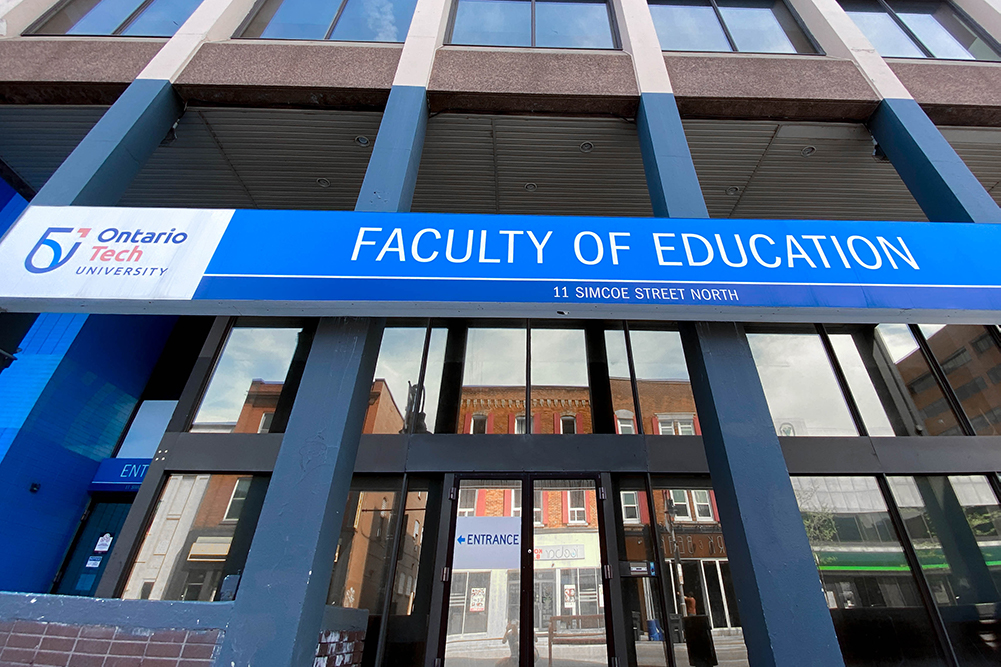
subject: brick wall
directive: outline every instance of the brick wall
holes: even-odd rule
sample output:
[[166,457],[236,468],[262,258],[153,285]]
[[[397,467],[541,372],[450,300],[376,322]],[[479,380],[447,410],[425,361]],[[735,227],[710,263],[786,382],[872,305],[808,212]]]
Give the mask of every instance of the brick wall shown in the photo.
[[364,646],[365,631],[329,631],[321,632],[313,667],[338,667],[357,666],[361,665]]
[[25,665],[42,665],[62,667],[211,667],[223,635],[219,630],[151,630],[92,625],[75,625],[17,620],[0,622],[0,667],[11,667]]

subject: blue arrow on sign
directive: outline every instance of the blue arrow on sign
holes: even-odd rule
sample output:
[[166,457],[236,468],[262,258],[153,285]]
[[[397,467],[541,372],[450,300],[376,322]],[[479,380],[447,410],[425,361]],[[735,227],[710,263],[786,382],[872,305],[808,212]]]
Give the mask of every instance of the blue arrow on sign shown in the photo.
[[464,536],[460,536],[457,541],[461,544],[464,544],[465,542],[465,538]]

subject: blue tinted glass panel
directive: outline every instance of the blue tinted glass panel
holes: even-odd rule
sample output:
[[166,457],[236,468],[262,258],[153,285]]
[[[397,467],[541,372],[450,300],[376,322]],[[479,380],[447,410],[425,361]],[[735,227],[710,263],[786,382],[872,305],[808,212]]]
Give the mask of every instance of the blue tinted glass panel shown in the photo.
[[971,60],[976,58],[954,37],[936,19],[932,14],[924,13],[908,13],[898,12],[898,16],[917,36],[936,58],[958,59]]
[[388,42],[404,42],[417,0],[349,0],[331,36],[333,40]]
[[66,33],[72,35],[109,35],[136,10],[141,3],[141,0],[103,0],[72,26]]
[[741,6],[729,6],[719,3],[720,13],[734,41],[738,51],[773,53],[797,53],[796,49],[784,30],[772,8],[770,3],[746,3]]
[[326,0],[319,2],[312,0],[285,0],[277,10],[260,37],[267,38],[302,39],[324,39],[335,16],[340,4],[338,0]]
[[455,44],[513,46],[531,46],[531,3],[525,0],[459,0],[451,42]]
[[125,35],[146,36],[173,36],[177,30],[187,19],[200,3],[202,0],[156,0],[127,28],[121,33]]
[[979,36],[946,3],[905,2],[894,1],[891,6],[908,28],[912,30],[926,47],[936,58],[963,59],[998,60],[998,53]]
[[650,4],[651,13],[662,49],[673,51],[731,51],[729,43],[712,7],[708,5],[684,4],[658,4]]
[[847,13],[880,54],[885,57],[925,57],[920,49],[894,21],[886,12],[848,10],[846,6]]
[[536,46],[543,47],[588,48],[613,48],[613,44],[608,14],[607,5],[603,3],[545,2],[536,2]]

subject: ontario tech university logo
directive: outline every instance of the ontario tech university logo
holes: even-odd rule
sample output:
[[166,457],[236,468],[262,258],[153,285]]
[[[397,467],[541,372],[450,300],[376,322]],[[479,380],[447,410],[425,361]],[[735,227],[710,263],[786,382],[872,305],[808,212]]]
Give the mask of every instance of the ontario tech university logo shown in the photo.
[[[64,265],[72,258],[82,244],[82,240],[63,239],[63,244],[50,236],[55,235],[65,236],[75,232],[79,234],[79,239],[85,239],[90,232],[91,228],[79,228],[51,227],[46,230],[27,256],[24,263],[26,270],[36,274],[46,273]],[[69,250],[64,254],[64,245],[67,242],[71,244]],[[43,263],[48,258],[48,264],[40,267],[37,263]],[[39,258],[39,253],[43,247],[48,249],[48,252],[42,252]]]

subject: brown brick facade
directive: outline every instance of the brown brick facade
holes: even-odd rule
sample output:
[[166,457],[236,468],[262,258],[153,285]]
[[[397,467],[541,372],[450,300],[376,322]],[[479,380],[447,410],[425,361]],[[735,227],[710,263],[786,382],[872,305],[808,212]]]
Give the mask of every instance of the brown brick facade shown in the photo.
[[326,631],[321,632],[313,667],[345,667],[361,665],[364,646],[365,631]]

